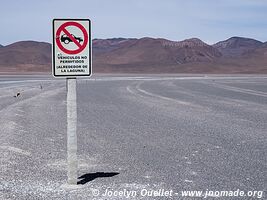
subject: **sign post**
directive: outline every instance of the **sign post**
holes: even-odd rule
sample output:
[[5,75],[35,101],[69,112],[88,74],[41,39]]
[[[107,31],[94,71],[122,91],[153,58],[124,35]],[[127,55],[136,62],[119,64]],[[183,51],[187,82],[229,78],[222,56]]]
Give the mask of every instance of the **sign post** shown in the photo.
[[76,78],[67,78],[67,152],[68,172],[68,183],[71,184],[77,184],[77,173],[78,169],[77,152],[77,136],[76,132],[77,128],[77,106],[76,97],[77,99],[76,90]]
[[53,27],[52,68],[53,74],[55,78],[62,77],[67,79],[67,156],[68,184],[73,185],[77,185],[78,164],[77,153],[77,105],[76,82],[76,76],[91,76],[91,64],[92,66],[91,57],[92,52],[91,43],[91,25],[89,19],[53,19]]

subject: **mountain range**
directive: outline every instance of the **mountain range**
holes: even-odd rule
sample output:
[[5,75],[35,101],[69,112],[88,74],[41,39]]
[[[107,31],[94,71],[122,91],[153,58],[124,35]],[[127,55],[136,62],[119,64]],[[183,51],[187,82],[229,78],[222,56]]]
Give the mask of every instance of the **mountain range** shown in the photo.
[[[264,43],[253,39],[238,37],[233,37],[215,44],[209,45],[197,38],[193,38],[180,41],[172,41],[161,38],[152,38],[146,37],[141,39],[130,38],[94,39],[92,43],[93,51],[93,72],[112,73],[267,73],[267,42]],[[27,41],[21,41],[5,46],[0,45],[0,72],[20,73],[21,72],[47,72],[51,71],[51,44],[43,42]]]

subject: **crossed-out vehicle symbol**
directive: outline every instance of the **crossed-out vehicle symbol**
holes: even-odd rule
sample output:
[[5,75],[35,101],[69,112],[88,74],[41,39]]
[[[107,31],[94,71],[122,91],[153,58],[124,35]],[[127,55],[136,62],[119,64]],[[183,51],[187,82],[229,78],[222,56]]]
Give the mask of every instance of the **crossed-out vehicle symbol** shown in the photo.
[[[64,34],[60,37],[60,41],[66,44],[70,44],[68,43],[73,42],[70,37],[69,37],[65,34]],[[73,37],[74,38],[80,43],[84,40],[80,37],[76,37],[75,35],[71,34]]]

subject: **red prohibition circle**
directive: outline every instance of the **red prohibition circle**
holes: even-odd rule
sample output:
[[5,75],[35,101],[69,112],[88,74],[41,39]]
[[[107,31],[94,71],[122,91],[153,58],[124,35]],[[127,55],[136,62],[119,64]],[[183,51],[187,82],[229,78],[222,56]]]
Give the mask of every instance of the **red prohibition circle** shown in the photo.
[[[58,28],[58,29],[56,33],[56,43],[59,48],[65,53],[70,54],[77,54],[84,50],[87,45],[88,41],[88,34],[85,28],[80,24],[76,22],[67,22],[63,24]],[[78,47],[78,48],[74,50],[70,50],[66,48],[61,44],[60,39],[60,33],[63,31]],[[84,41],[82,45],[75,39],[73,37],[70,32],[66,30],[66,26],[67,28],[69,26],[74,26],[78,28],[82,31],[84,37]]]

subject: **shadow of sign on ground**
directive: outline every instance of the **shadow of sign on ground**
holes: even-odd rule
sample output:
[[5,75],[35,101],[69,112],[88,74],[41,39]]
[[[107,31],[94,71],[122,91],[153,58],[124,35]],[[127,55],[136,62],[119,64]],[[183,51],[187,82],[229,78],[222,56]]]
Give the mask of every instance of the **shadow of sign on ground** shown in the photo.
[[83,185],[96,179],[97,178],[103,178],[112,177],[117,175],[120,173],[114,172],[98,172],[94,173],[88,173],[83,175],[78,178],[78,179],[82,179],[78,181],[77,184],[79,185]]

